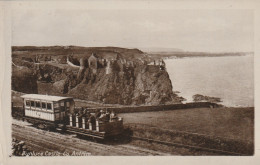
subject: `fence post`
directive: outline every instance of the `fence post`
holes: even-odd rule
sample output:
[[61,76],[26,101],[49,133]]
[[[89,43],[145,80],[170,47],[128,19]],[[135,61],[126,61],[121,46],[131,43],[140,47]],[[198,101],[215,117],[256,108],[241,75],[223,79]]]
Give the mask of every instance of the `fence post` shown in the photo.
[[96,120],[96,131],[99,132],[99,122],[100,121]]
[[92,124],[93,123],[89,122],[89,130],[92,130]]
[[70,114],[69,118],[70,122],[70,126],[73,126],[72,114],[71,116]]
[[76,115],[76,127],[79,127],[79,123],[77,122],[79,121],[79,117],[80,116]]
[[85,117],[82,117],[82,128],[85,129]]

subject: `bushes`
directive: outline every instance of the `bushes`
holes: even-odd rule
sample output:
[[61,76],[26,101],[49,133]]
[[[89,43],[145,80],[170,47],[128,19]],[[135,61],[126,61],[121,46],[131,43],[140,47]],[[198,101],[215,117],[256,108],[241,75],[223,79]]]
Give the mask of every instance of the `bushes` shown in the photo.
[[12,155],[15,156],[25,156],[30,152],[27,148],[25,144],[25,142],[21,141],[16,140],[18,139],[13,138],[12,141]]

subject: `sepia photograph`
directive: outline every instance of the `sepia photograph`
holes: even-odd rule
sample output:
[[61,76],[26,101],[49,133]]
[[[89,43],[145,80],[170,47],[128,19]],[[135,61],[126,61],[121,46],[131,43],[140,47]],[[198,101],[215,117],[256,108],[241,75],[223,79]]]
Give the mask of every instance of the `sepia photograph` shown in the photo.
[[21,8],[10,10],[10,43],[10,67],[10,112],[11,120],[10,129],[11,144],[5,144],[10,151],[8,157],[36,157],[143,156],[241,156],[253,157],[255,153],[255,134],[254,39],[254,10],[248,9],[167,9],[154,8],[147,10],[137,9],[113,9],[89,8],[85,9],[61,8],[53,8]]

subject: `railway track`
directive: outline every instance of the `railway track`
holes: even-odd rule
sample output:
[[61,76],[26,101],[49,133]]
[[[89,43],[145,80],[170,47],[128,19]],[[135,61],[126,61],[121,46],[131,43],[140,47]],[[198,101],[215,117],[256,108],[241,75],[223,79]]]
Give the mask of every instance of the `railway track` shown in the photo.
[[178,147],[185,148],[193,150],[196,150],[209,152],[217,154],[226,155],[242,156],[246,156],[244,154],[233,152],[221,150],[208,148],[196,146],[184,144],[178,143],[169,142],[163,141],[152,139],[140,137],[135,136],[131,136],[133,139],[145,141],[151,143],[156,143],[165,145],[169,146],[173,146]]
[[[171,129],[170,131],[170,129],[160,128],[160,130],[166,131],[174,133],[179,133],[191,135],[201,136],[210,138],[214,138],[229,140],[237,140],[237,139],[229,137],[223,137],[210,135],[198,133],[191,132],[185,131],[175,130]],[[153,128],[158,129],[158,127],[147,124],[139,123],[128,123],[124,125],[130,127],[135,127],[136,125],[141,126],[143,126],[149,128]]]
[[[85,151],[89,152],[94,155],[154,155],[167,155],[167,153],[158,152],[143,148],[139,148],[133,145],[119,144],[113,145],[96,143],[91,141],[87,141],[83,139],[78,138],[74,138],[69,135],[64,135],[59,133],[46,131],[42,130],[36,128],[15,123],[13,123],[13,136],[20,140],[27,141],[29,142],[28,147],[33,149],[40,150],[44,150],[53,151],[57,151],[57,148],[60,152],[79,151]],[[202,151],[210,154],[221,155],[244,155],[244,154],[217,149],[208,148],[204,147],[185,144],[172,142],[163,141],[147,138],[135,136],[129,136],[133,140],[138,140],[147,142],[151,144],[157,144],[176,147],[177,148],[184,148],[189,150],[198,151]],[[25,122],[19,121],[23,123]]]
[[126,144],[110,145],[97,143],[77,138],[70,135],[66,135],[54,132],[50,132],[42,130],[36,129],[36,128],[19,124],[21,121],[18,123],[13,123],[12,131],[12,135],[19,140],[25,141],[29,149],[33,151],[35,150],[44,152],[47,151],[53,152],[56,151],[63,153],[63,152],[72,153],[73,151],[80,152],[82,151],[91,153],[91,155],[129,155],[127,156],[134,155],[167,155],[167,153],[160,152],[146,149],[133,146]]
[[[213,148],[211,148],[205,147],[205,144],[202,144],[202,147],[200,144],[196,145],[192,144],[188,144],[191,142],[187,141],[186,143],[180,143],[173,140],[174,141],[164,141],[156,139],[153,139],[148,137],[132,136],[132,139],[140,140],[145,141],[151,143],[156,143],[165,145],[170,146],[181,147],[193,150],[203,151],[210,152],[217,154],[226,155],[235,155],[246,156],[251,154],[252,153],[242,152],[244,153],[239,152],[235,152],[231,150],[229,150],[221,149],[221,146],[216,146]],[[175,134],[181,134],[178,136],[186,135],[190,136],[190,135],[198,137],[203,137],[210,139],[214,141],[220,141],[220,139],[223,140],[223,139],[229,141],[237,141],[237,139],[229,138],[225,137],[221,137],[209,135],[202,134],[189,132],[183,131],[172,130],[160,128],[160,130],[162,130],[166,132],[169,132]],[[149,131],[150,128],[157,129],[159,128],[145,124],[137,124],[127,123],[125,126],[131,129],[135,130],[135,128],[141,125],[141,126],[145,126]]]

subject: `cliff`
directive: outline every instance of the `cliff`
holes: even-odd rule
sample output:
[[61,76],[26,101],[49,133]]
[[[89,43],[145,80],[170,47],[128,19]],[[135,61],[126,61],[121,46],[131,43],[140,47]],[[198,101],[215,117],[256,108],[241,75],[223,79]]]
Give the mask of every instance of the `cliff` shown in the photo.
[[138,105],[142,104],[155,105],[171,103],[180,103],[182,99],[172,92],[172,85],[165,67],[163,61],[155,62],[144,53],[137,49],[130,49],[111,47],[92,48],[76,47],[73,46],[65,47],[54,46],[56,47],[13,47],[12,52],[12,60],[15,65],[22,66],[22,70],[26,71],[27,75],[34,75],[34,79],[29,79],[38,87],[33,90],[29,89],[33,86],[26,83],[29,77],[27,76],[20,79],[20,76],[14,68],[11,80],[19,80],[19,86],[16,81],[12,81],[12,89],[22,92],[29,93],[37,93],[55,95],[71,96],[76,98],[98,102],[108,104]]
[[26,67],[18,66],[13,65],[12,70],[12,77],[11,81],[12,85],[12,90],[19,91],[17,92],[32,93],[36,93],[38,92],[37,77],[36,73],[32,70]]

